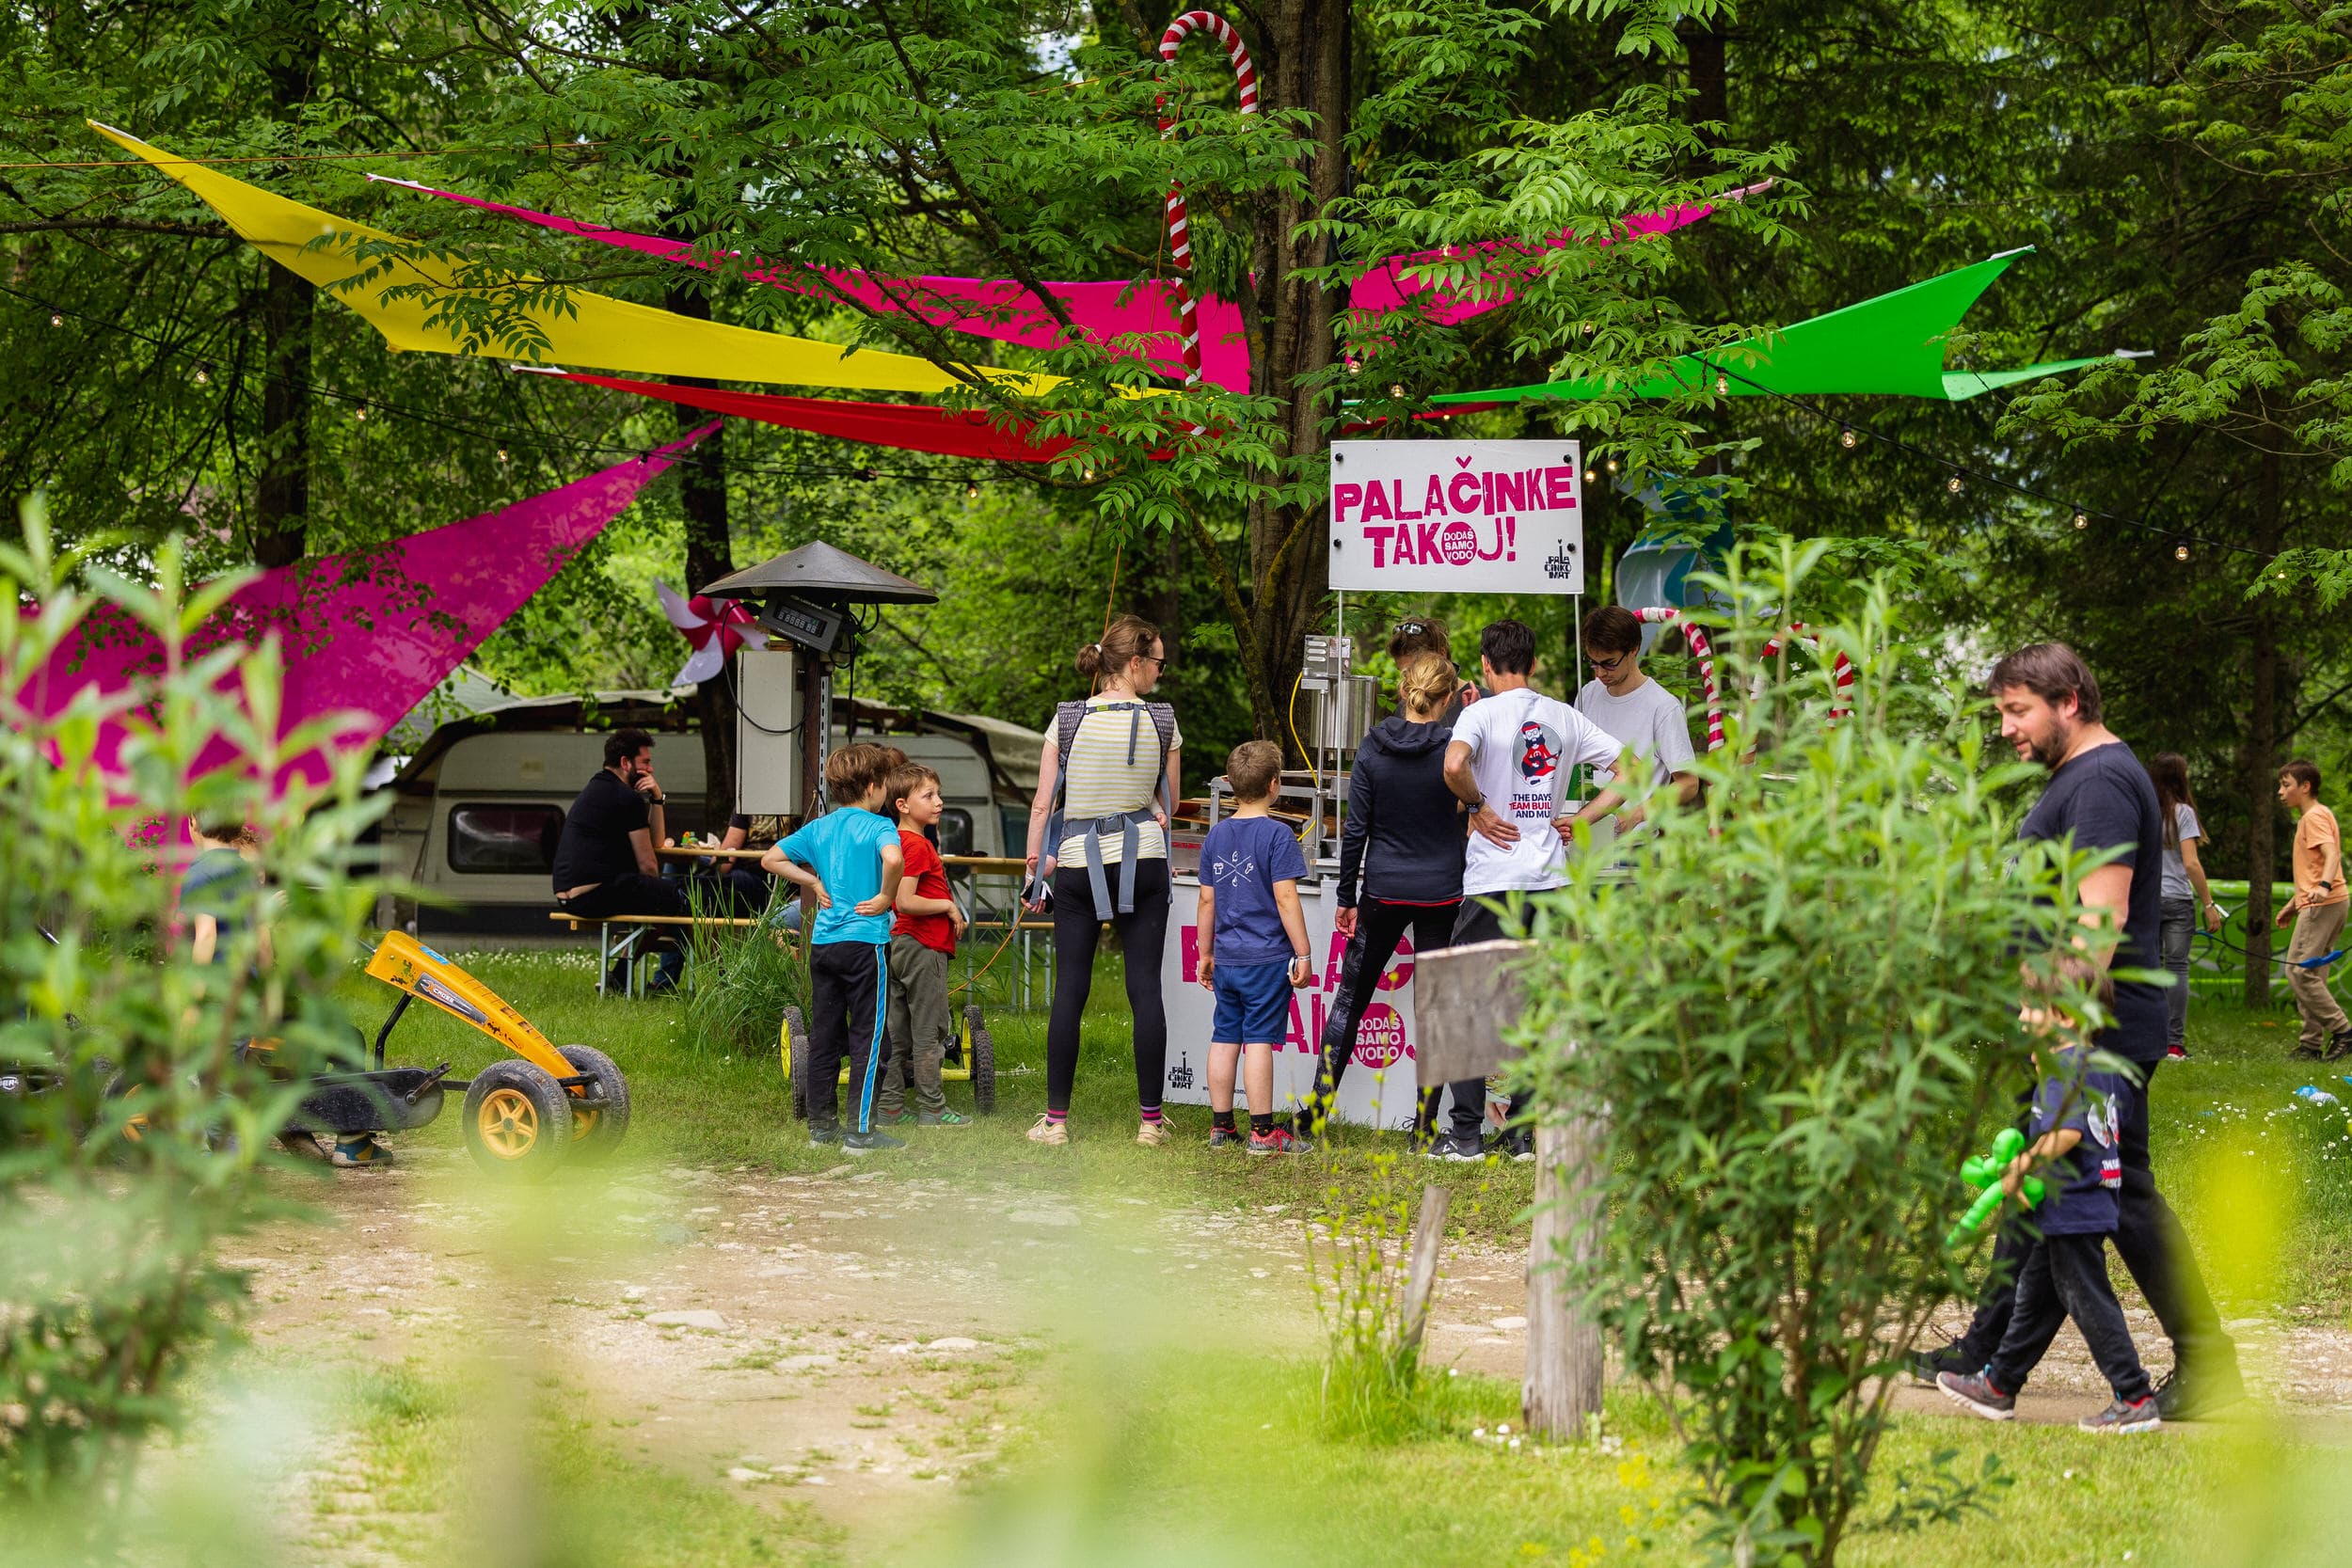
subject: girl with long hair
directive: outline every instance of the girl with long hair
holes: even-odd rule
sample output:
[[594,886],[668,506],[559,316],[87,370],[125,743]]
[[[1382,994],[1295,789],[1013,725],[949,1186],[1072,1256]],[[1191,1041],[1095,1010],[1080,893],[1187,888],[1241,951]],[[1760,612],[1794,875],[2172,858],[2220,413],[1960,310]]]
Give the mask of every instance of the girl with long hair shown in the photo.
[[2199,851],[2202,832],[2189,781],[2187,760],[2180,752],[2158,752],[2147,767],[2158,797],[2164,847],[2160,911],[2160,951],[2163,964],[2174,979],[2168,994],[2168,1054],[2175,1059],[2185,1058],[2185,1025],[2188,999],[2187,977],[2195,927],[2201,916],[2210,930],[2219,930],[2224,914],[2212,898]]

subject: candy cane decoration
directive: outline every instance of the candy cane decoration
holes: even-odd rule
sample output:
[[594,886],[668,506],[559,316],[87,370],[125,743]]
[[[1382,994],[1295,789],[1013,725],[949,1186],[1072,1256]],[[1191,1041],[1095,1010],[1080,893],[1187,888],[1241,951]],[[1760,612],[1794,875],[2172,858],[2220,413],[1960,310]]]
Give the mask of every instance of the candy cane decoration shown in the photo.
[[[1710,643],[1704,628],[1691,620],[1678,609],[1649,608],[1634,610],[1636,617],[1646,624],[1680,624],[1689,648],[1699,662],[1703,693],[1707,701],[1709,752],[1725,745],[1724,717]],[[1832,706],[1830,719],[1845,718],[1851,710],[1848,701],[1856,677],[1850,657],[1840,650],[1833,659],[1833,675],[1839,705]],[[1804,623],[1792,623],[1784,636],[1805,642],[1818,652],[1820,644],[1819,635],[1805,631]],[[1783,649],[1783,635],[1777,635],[1764,644],[1762,657],[1775,657]]]
[[[1187,389],[1198,386],[1202,378],[1197,306],[1188,283],[1192,268],[1186,207],[1181,182],[1172,179],[1166,200],[1167,227],[1176,276],[1173,280],[1177,304]],[[1167,27],[1158,49],[1164,65],[1172,64],[1184,39],[1198,30],[1208,33],[1226,48],[1236,73],[1240,113],[1254,115],[1258,108],[1255,68],[1244,42],[1234,27],[1222,17],[1204,10],[1192,10],[1180,15]],[[1155,100],[1162,139],[1172,136],[1176,122],[1171,98],[1164,94]],[[1204,433],[1197,424],[1190,429],[1195,436]]]
[[[1833,677],[1839,705],[1832,705],[1829,717],[1834,720],[1845,717],[1851,709],[1845,705],[1854,684],[1855,673],[1849,657],[1841,651],[1836,654],[1833,663]],[[1819,635],[1806,632],[1804,622],[1791,622],[1788,635],[1805,643],[1819,653],[1820,645]],[[1765,643],[1761,656],[1766,658],[1775,657],[1782,650],[1782,638],[1776,636]]]
[[1685,618],[1683,610],[1668,608],[1648,608],[1634,610],[1638,619],[1646,623],[1661,625],[1680,623],[1687,643],[1699,664],[1702,687],[1708,708],[1708,749],[1710,752],[1725,745],[1724,714],[1717,683],[1711,645],[1704,627]]

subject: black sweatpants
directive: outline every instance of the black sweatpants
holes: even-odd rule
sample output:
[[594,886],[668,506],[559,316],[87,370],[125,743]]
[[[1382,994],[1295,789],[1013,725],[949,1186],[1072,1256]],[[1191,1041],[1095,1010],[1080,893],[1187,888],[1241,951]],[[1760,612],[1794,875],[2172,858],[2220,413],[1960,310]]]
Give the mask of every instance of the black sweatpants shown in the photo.
[[[1101,925],[1108,919],[1120,936],[1133,1033],[1136,1078],[1140,1107],[1149,1112],[1159,1108],[1163,1095],[1168,1031],[1160,974],[1169,911],[1170,886],[1168,863],[1162,858],[1137,862],[1133,911],[1095,911],[1087,866],[1057,866],[1054,879],[1053,939],[1057,968],[1047,1039],[1048,1110],[1064,1113],[1069,1109],[1080,1050],[1082,1019],[1089,997]],[[1119,876],[1116,867],[1105,872],[1115,903]]]
[[[2122,1170],[2120,1227],[2113,1237],[2115,1249],[2172,1343],[2175,1369],[2197,1366],[2217,1375],[2235,1367],[2235,1346],[2222,1328],[2182,1225],[2154,1184],[2149,1151],[2149,1093],[2160,1061],[2140,1066],[2143,1082],[2119,1097],[2119,1149]],[[1956,1347],[1967,1364],[1988,1364],[2005,1340],[2014,1309],[2018,1283],[2034,1243],[2023,1210],[2014,1210],[1994,1241],[1992,1275],[1968,1330]]]
[[2151,1383],[2137,1354],[2107,1273],[2105,1234],[2047,1235],[2031,1246],[2016,1280],[2014,1308],[2000,1345],[1985,1373],[1997,1389],[2010,1395],[2020,1390],[2042,1357],[2061,1323],[2071,1317],[2089,1347],[2095,1363],[2120,1400],[2135,1402],[2150,1396]]
[[[1411,930],[1416,955],[1440,950],[1450,944],[1461,906],[1459,902],[1422,905],[1395,903],[1366,897],[1357,909],[1357,929],[1343,950],[1341,972],[1320,1043],[1320,1058],[1310,1106],[1316,1119],[1327,1115],[1352,1056],[1361,1021],[1406,930]],[[1422,1096],[1417,1123],[1425,1126],[1437,1090]]]
[[[637,915],[684,916],[691,913],[687,897],[678,881],[667,878],[632,872],[612,878],[571,900],[557,900],[563,912],[587,918]],[[675,985],[683,969],[684,947],[673,945],[660,951],[655,983],[658,989]]]
[[886,945],[844,941],[811,945],[808,1074],[803,1092],[811,1132],[838,1127],[835,1085],[845,1055],[850,1065],[847,1109],[852,1133],[869,1132],[881,1069],[887,975]]
[[[1458,946],[1490,941],[1517,939],[1524,935],[1524,927],[1507,920],[1482,897],[1465,897],[1459,910],[1449,945]],[[1452,1091],[1451,1130],[1454,1136],[1481,1140],[1486,1117],[1486,1081],[1482,1077],[1454,1082],[1445,1086]]]

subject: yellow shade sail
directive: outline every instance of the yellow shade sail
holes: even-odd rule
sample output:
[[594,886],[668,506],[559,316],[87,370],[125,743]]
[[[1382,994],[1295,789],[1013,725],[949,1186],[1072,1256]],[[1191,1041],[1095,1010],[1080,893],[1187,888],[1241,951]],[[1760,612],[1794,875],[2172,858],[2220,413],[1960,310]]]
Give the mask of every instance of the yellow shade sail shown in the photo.
[[[918,356],[840,345],[700,320],[579,289],[564,289],[558,301],[523,303],[506,313],[516,325],[509,334],[470,338],[458,322],[441,318],[448,296],[497,297],[503,290],[459,284],[457,258],[409,245],[400,237],[280,197],[168,153],[113,128],[89,120],[90,127],[162,170],[213,208],[233,230],[273,261],[323,288],[374,326],[393,349],[516,359],[670,376],[914,393],[945,392],[959,384],[957,376]],[[1036,392],[1057,379],[974,366],[972,372],[1015,390]],[[405,248],[361,256],[356,250],[386,245]]]

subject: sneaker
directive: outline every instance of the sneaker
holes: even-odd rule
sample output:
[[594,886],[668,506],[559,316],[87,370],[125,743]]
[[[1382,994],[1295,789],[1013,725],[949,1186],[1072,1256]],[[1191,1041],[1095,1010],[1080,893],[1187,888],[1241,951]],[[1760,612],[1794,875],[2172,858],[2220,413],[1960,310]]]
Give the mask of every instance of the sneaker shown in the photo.
[[1432,1139],[1426,1150],[1426,1157],[1433,1160],[1453,1163],[1480,1163],[1486,1157],[1475,1135],[1458,1135],[1450,1132],[1438,1135]]
[[845,1153],[859,1155],[872,1152],[903,1149],[908,1146],[904,1140],[879,1131],[870,1131],[864,1133],[847,1133],[841,1137],[841,1146]]
[[2333,1034],[2320,1060],[2333,1062],[2352,1053],[2352,1029]]
[[973,1118],[962,1116],[949,1109],[945,1109],[935,1115],[919,1115],[914,1118],[917,1125],[957,1127],[971,1125]]
[[2099,1413],[2082,1418],[2077,1424],[2081,1430],[2092,1433],[2126,1434],[2155,1430],[2163,1424],[2156,1399],[2153,1395],[2135,1402],[2126,1402],[2119,1398]]
[[1169,1143],[1172,1133],[1168,1122],[1164,1119],[1141,1123],[1136,1140],[1138,1145],[1152,1148],[1162,1147]]
[[2168,1044],[2167,1054],[2167,1059],[2176,1061],[2184,1061],[2189,1059],[2189,1054],[2185,1050],[2184,1045],[2177,1043]]
[[343,1168],[361,1168],[385,1165],[394,1163],[392,1153],[377,1142],[373,1134],[364,1133],[354,1137],[338,1139],[330,1158],[334,1166]]
[[1311,1141],[1301,1137],[1287,1128],[1276,1127],[1263,1133],[1251,1132],[1248,1141],[1248,1152],[1254,1156],[1268,1156],[1311,1152],[1314,1147]]
[[1502,1159],[1506,1159],[1515,1163],[1532,1163],[1535,1158],[1532,1128],[1517,1127],[1504,1130],[1487,1148],[1487,1151]]
[[1936,1376],[1936,1386],[1947,1397],[1983,1418],[2004,1421],[2013,1419],[2015,1411],[2015,1395],[2002,1393],[1992,1384],[1984,1371],[1963,1373],[1945,1371]]
[[2242,1377],[2233,1362],[2227,1362],[2218,1375],[2201,1370],[2190,1371],[2177,1366],[2158,1383],[2153,1395],[2156,1412],[2165,1420],[2200,1420],[2246,1398]]
[[1928,1386],[1936,1386],[1939,1374],[1948,1371],[1963,1373],[1974,1361],[1966,1354],[1959,1341],[1952,1341],[1934,1351],[1919,1350],[1913,1352],[1909,1361],[1910,1373],[1915,1382]]
[[839,1145],[842,1141],[842,1134],[837,1126],[813,1126],[808,1130],[808,1143],[810,1148],[822,1148]]
[[872,1119],[876,1127],[910,1125],[917,1124],[920,1118],[916,1112],[902,1109],[898,1111],[878,1113]]
[[1059,1147],[1070,1142],[1066,1120],[1056,1120],[1049,1116],[1041,1115],[1026,1132],[1028,1140],[1038,1144]]
[[1245,1131],[1235,1128],[1213,1126],[1208,1142],[1210,1148],[1245,1148],[1249,1142],[1250,1134]]
[[2321,1060],[2324,1054],[2323,1047],[2308,1042],[2299,1041],[2290,1053],[2292,1057],[2301,1059]]
[[315,1134],[306,1132],[289,1132],[279,1135],[278,1142],[284,1152],[300,1160],[317,1164],[332,1164],[332,1151],[321,1142]]

